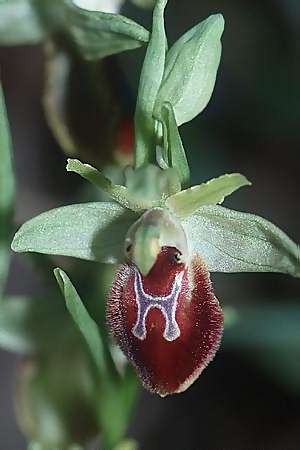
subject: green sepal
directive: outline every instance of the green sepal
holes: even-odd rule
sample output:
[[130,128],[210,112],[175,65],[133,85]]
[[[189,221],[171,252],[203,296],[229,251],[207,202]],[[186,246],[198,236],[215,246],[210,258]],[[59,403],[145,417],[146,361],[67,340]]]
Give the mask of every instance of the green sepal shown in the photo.
[[128,229],[137,218],[135,214],[114,203],[106,202],[96,202],[83,204],[71,205],[51,210],[41,214],[22,225],[13,239],[12,248],[15,252],[34,252],[56,255],[71,256],[87,260],[111,263],[124,262],[123,244]]
[[90,11],[79,7],[69,2],[66,18],[66,26],[83,57],[88,60],[96,60],[110,55],[137,48],[147,43],[149,39],[149,32],[143,27],[132,20],[121,15],[97,11]]
[[205,108],[211,97],[215,83],[216,77],[221,55],[221,43],[220,39],[224,29],[224,20],[222,14],[217,14],[211,16],[207,19],[194,27],[182,36],[171,48],[167,53],[165,70],[163,80],[157,96],[155,107],[155,116],[160,118],[162,106],[166,102],[170,102],[174,109],[176,120],[178,126],[193,119],[196,116]]
[[90,316],[75,288],[67,275],[63,270],[56,268],[54,270],[54,274],[64,297],[68,311],[69,311],[75,323],[78,327],[84,338],[88,346],[93,359],[100,373],[105,376],[108,370],[104,348],[97,324]]
[[251,182],[244,176],[237,173],[226,174],[208,181],[208,182],[197,185],[177,193],[167,199],[166,204],[179,218],[185,218],[192,214],[201,207],[207,205],[214,205],[222,203],[225,197],[231,194],[243,186],[250,186]]
[[185,152],[179,132],[176,122],[174,111],[172,105],[167,102],[162,105],[161,117],[163,125],[163,142],[164,152],[166,164],[170,167],[174,168],[177,172],[179,176],[180,181],[183,187],[189,184],[190,178],[190,171]]
[[202,257],[210,271],[215,272],[279,272],[289,274],[296,277],[300,277],[300,270],[299,247],[280,229],[266,220],[256,215],[235,211],[219,206],[203,206],[190,216],[182,221],[192,252],[196,253]]
[[165,62],[165,57],[167,46],[164,24],[164,10],[168,0],[157,0],[153,13],[153,22],[151,35],[147,49],[143,67],[141,73],[135,115],[135,167],[137,168],[155,160],[155,149],[156,145],[155,126],[155,122],[153,116],[153,110],[159,88],[163,77]]
[[0,0],[0,45],[11,46],[26,44],[35,44],[39,43],[44,39],[45,35],[43,28],[35,9],[31,0]]
[[[13,226],[13,220],[15,197],[15,181],[12,158],[12,146],[3,93],[1,85],[0,86],[0,299],[4,290],[8,273],[10,258],[10,244]],[[1,10],[1,3],[0,5],[0,12]]]

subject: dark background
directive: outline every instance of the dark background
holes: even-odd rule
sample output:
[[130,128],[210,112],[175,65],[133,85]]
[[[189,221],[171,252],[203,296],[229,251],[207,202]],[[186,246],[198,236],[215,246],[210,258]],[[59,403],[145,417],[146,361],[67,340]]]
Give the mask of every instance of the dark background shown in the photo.
[[[226,201],[225,206],[255,213],[267,218],[285,230],[296,242],[300,242],[299,198],[300,194],[299,166],[300,134],[300,62],[299,55],[300,3],[296,0],[202,0],[188,1],[170,0],[166,15],[166,28],[171,43],[188,28],[214,12],[223,12],[226,22],[223,44],[223,53],[214,95],[205,111],[191,123],[182,126],[181,132],[191,167],[193,184],[229,172],[242,172],[252,181],[253,187],[243,189]],[[224,342],[217,356],[193,386],[184,394],[162,399],[142,391],[130,428],[130,435],[137,438],[143,450],[294,450],[300,449],[300,339],[294,341],[271,351],[254,344],[246,348],[237,340],[233,346],[225,331]],[[18,189],[16,222],[21,223],[44,210],[75,201],[81,181],[65,175],[65,156],[57,145],[45,121],[41,104],[44,64],[43,49],[39,46],[0,49],[1,71],[13,138]],[[261,303],[276,308],[291,302],[300,302],[299,281],[283,275],[265,274],[213,274],[215,291],[221,303],[239,308],[249,304],[259,312]],[[13,380],[17,357],[1,350],[0,355],[0,450],[24,450],[25,444],[14,419],[12,401]],[[136,50],[107,60],[108,66],[123,70],[123,83],[116,88],[121,92],[122,108],[132,112],[144,50]],[[8,289],[12,294],[29,294],[35,291],[44,292],[45,286],[23,256],[14,256]],[[149,27],[151,15],[127,4],[123,13]],[[269,318],[262,309],[262,317],[252,329],[259,335]],[[288,352],[294,365],[290,366],[283,361],[284,352]],[[290,383],[290,375],[298,364],[299,372],[292,373],[299,383]],[[284,318],[287,330],[290,322]]]

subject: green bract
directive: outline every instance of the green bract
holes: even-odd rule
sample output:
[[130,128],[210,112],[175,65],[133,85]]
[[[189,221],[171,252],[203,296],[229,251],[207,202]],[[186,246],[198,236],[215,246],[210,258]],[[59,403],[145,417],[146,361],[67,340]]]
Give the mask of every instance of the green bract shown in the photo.
[[149,38],[149,34],[147,30],[133,21],[121,15],[95,11],[89,11],[78,7],[71,3],[67,11],[66,27],[74,40],[83,56],[89,60],[99,59],[109,55],[136,48],[146,44]]
[[155,108],[155,114],[159,119],[161,116],[161,110],[163,103],[167,101],[171,103],[174,109],[176,120],[178,126],[193,119],[197,115],[205,108],[212,94],[215,82],[221,55],[221,43],[220,39],[224,29],[224,20],[221,14],[210,16],[210,17],[190,30],[179,39],[167,53],[166,62],[163,81],[158,93]]
[[[89,60],[99,59],[103,57],[139,47],[148,42],[149,32],[143,27],[127,17],[114,13],[89,10],[78,6],[71,0],[25,0],[0,0],[0,44],[5,45],[14,45],[38,43],[44,41],[54,32],[58,31],[68,36],[75,44],[83,57]],[[116,4],[116,10],[120,9]]]
[[157,93],[161,84],[163,77],[165,62],[165,54],[167,46],[164,24],[164,10],[168,0],[158,0],[153,13],[153,23],[151,37],[148,45],[146,54],[140,78],[139,88],[135,114],[135,164],[136,168],[148,163],[155,161],[155,147],[156,143],[155,136],[155,122],[153,116],[153,111]]

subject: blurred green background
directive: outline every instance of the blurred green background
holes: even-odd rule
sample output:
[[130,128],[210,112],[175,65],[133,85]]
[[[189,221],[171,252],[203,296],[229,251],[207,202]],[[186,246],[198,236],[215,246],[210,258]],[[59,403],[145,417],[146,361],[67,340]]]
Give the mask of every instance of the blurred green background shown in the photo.
[[[262,215],[284,229],[296,242],[300,242],[300,220],[299,207],[300,185],[299,171],[300,167],[300,4],[298,0],[256,0],[249,2],[238,0],[170,0],[166,15],[166,26],[170,44],[188,28],[213,13],[222,12],[226,21],[223,43],[223,53],[214,95],[205,111],[191,123],[182,126],[181,132],[192,171],[192,182],[196,183],[229,172],[242,172],[252,181],[253,186],[237,192],[224,204],[229,207]],[[299,281],[283,275],[265,274],[213,274],[215,292],[227,312],[228,323],[221,348],[215,359],[196,382],[185,394],[161,399],[142,390],[128,434],[138,440],[142,450],[298,450],[300,445],[300,288]],[[54,139],[46,123],[41,105],[44,71],[44,56],[41,45],[0,49],[1,73],[13,138],[18,186],[16,223],[21,223],[44,210],[78,200],[84,181],[65,173],[65,156]],[[99,135],[105,135],[106,119],[116,106],[119,115],[128,117],[133,113],[139,75],[144,53],[144,48],[105,59],[103,84],[110,87],[113,104],[102,112],[104,121],[99,124]],[[18,360],[14,355],[0,351],[0,450],[24,450],[25,444],[14,419],[12,402],[13,374]],[[46,294],[48,286],[24,256],[14,256],[7,291],[12,294]],[[125,3],[123,13],[150,29],[151,13]],[[104,137],[100,151],[105,155],[107,145]]]

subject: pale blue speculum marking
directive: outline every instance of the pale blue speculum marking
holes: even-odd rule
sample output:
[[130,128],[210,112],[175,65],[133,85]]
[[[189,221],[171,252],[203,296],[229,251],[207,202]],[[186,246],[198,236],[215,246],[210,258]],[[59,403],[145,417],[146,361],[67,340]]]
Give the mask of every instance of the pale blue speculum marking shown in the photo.
[[138,310],[136,323],[132,329],[132,333],[140,340],[144,340],[147,334],[146,323],[147,314],[151,308],[158,308],[164,316],[165,320],[165,327],[163,337],[168,341],[173,341],[180,336],[180,330],[175,317],[178,299],[181,289],[183,274],[183,272],[176,274],[171,293],[165,296],[155,296],[145,293],[140,273],[135,269],[135,275],[134,286],[136,299]]

